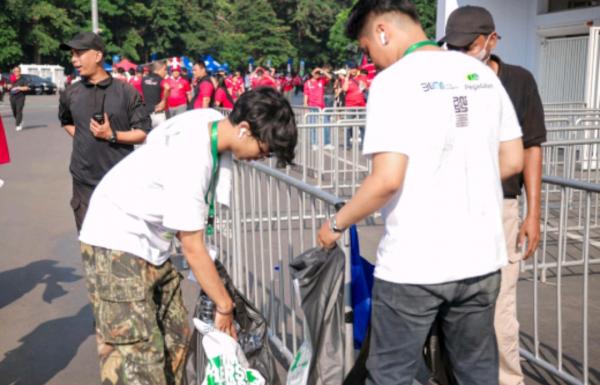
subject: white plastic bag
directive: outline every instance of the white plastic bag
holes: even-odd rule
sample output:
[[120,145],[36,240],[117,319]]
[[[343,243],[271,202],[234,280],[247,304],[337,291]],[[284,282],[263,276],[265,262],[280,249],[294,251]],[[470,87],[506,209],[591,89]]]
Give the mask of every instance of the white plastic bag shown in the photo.
[[215,329],[211,326],[194,317],[193,322],[198,331],[203,334],[202,342],[208,361],[203,385],[265,385],[265,381],[258,371],[248,368],[248,362],[239,344],[230,336]]
[[307,385],[309,375],[310,363],[312,356],[312,350],[310,344],[306,341],[302,343],[299,349],[296,353],[293,361],[289,368],[287,378],[286,385]]

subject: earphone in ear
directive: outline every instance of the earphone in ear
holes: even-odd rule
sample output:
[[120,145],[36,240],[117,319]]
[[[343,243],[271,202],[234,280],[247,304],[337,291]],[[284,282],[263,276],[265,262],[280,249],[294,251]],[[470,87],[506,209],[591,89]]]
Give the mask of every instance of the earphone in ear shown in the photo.
[[247,129],[243,128],[241,129],[240,130],[240,131],[238,135],[238,138],[242,138],[247,132]]
[[380,38],[381,42],[383,45],[387,45],[387,41],[385,36],[385,32],[381,32],[380,34]]

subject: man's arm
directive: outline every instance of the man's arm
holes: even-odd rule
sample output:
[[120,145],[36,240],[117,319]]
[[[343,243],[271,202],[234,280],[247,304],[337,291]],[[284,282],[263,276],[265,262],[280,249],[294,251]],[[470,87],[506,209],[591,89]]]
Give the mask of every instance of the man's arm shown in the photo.
[[155,112],[163,112],[166,108],[167,104],[167,100],[170,94],[170,88],[168,84],[166,83],[162,83],[164,88],[163,93],[163,97],[159,103],[155,106]]
[[[336,220],[338,228],[346,228],[351,225],[359,222],[381,208],[399,191],[403,184],[408,164],[408,157],[400,153],[378,153],[373,156],[373,171],[363,182],[352,199],[336,214]],[[318,234],[318,243],[325,248],[331,248],[334,244],[341,236],[341,234],[332,232],[329,227],[329,221],[326,221],[322,226]]]
[[521,138],[517,138],[509,141],[500,142],[499,151],[499,166],[501,179],[504,180],[523,171],[524,155],[523,144]]
[[[126,144],[142,144],[146,139],[147,134],[144,130],[137,128],[133,128],[128,131],[115,131],[115,134],[117,143]],[[104,123],[100,124],[91,118],[90,123],[90,129],[95,137],[101,139],[108,141],[113,134],[107,112],[104,115]]]
[[199,283],[203,290],[213,301],[216,305],[215,328],[236,338],[236,332],[233,321],[233,312],[234,304],[226,289],[206,248],[204,242],[204,236],[203,231],[183,232],[178,232],[178,237],[181,242],[183,253],[196,279]]
[[525,188],[527,203],[527,214],[520,229],[518,241],[520,248],[524,245],[526,238],[528,242],[528,246],[523,256],[525,260],[530,257],[538,247],[540,239],[541,198],[542,160],[542,150],[540,146],[534,146],[524,150],[524,167],[523,171]]

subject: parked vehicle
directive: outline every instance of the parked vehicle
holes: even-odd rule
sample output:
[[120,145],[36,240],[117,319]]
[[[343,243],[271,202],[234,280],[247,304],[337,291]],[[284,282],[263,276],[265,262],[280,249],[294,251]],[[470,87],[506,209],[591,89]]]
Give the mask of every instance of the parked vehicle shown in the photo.
[[55,94],[57,90],[57,86],[49,80],[39,77],[41,76],[30,74],[22,74],[21,76],[26,80],[30,89],[27,94],[31,94],[40,95],[45,94],[49,95],[51,94]]

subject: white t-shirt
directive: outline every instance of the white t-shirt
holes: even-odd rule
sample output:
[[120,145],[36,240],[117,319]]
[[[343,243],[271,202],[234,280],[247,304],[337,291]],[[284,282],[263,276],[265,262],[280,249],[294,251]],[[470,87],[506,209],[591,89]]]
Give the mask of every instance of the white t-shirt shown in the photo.
[[[140,257],[157,266],[162,265],[169,257],[169,251],[174,235],[179,231],[195,231],[204,229],[209,207],[205,202],[205,195],[210,183],[213,165],[209,123],[223,119],[223,115],[213,109],[198,109],[181,114],[161,124],[148,135],[146,144],[118,163],[102,180],[95,190],[80,235],[80,240],[85,243],[110,249],[128,252]],[[231,188],[232,164],[231,152],[220,155],[219,183],[217,187],[217,201],[228,206]]]
[[426,51],[411,54],[380,73],[372,83],[367,110],[367,121],[364,148],[364,155],[389,152],[406,154],[409,159],[403,187],[382,210],[385,223],[385,231],[378,248],[375,276],[386,281],[408,284],[436,284],[480,276],[497,270],[508,263],[502,221],[502,192],[499,168],[499,143],[521,137],[521,131],[512,103],[495,73],[482,63],[461,53],[441,51]]

